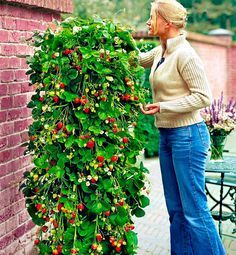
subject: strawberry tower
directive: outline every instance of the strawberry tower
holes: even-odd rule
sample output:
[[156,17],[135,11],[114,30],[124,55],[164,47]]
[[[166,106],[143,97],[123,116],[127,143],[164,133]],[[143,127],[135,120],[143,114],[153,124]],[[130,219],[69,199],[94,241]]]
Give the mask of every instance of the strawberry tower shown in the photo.
[[40,226],[35,242],[41,255],[51,254],[55,255],[59,254],[66,255],[72,254],[87,255],[136,254],[137,244],[137,234],[133,231],[134,227],[132,215],[139,217],[144,215],[143,207],[149,205],[149,200],[145,195],[145,173],[147,172],[142,163],[137,164],[137,157],[143,148],[142,135],[136,131],[137,120],[139,112],[139,103],[144,101],[143,96],[144,92],[140,85],[140,78],[143,72],[142,68],[138,66],[137,50],[129,30],[108,20],[103,20],[97,17],[89,20],[70,18],[60,23],[56,23],[43,34],[35,34],[32,41],[36,52],[28,59],[30,80],[36,91],[27,106],[32,109],[33,121],[29,128],[29,141],[26,152],[31,154],[34,165],[32,171],[24,173],[24,181],[21,187],[26,198],[27,209],[35,224]]

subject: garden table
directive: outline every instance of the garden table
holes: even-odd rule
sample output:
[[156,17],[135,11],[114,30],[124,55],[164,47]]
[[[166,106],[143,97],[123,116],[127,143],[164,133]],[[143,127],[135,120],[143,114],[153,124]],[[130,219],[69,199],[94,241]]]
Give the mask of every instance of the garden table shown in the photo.
[[[223,162],[213,162],[207,159],[206,167],[205,169],[206,173],[212,173],[210,175],[206,174],[205,180],[206,184],[206,193],[214,202],[213,206],[210,209],[212,215],[215,220],[219,221],[219,234],[222,239],[222,221],[230,219],[236,225],[236,156],[225,156]],[[217,198],[209,189],[208,184],[213,184],[220,185],[220,194]],[[234,203],[230,204],[224,200],[230,196]],[[236,232],[236,228],[234,228],[233,233],[234,235]],[[224,211],[225,208],[228,211]],[[229,236],[235,238],[235,236]],[[218,209],[216,212],[216,207]]]

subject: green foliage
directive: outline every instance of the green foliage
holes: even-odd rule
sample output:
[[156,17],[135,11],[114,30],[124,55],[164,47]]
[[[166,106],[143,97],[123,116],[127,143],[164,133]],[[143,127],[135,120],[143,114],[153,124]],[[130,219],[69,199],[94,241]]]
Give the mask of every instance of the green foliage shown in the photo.
[[197,0],[193,1],[179,0],[189,10],[190,14],[188,20],[188,28],[189,30],[207,34],[210,30],[218,28],[224,28],[232,31],[236,33],[236,0]]
[[[148,157],[158,156],[159,140],[159,135],[158,130],[154,125],[154,116],[148,115],[141,115],[139,116],[138,127],[138,131],[143,133],[146,138],[145,141],[145,156]],[[143,86],[146,90],[145,97],[146,103],[152,102],[152,94],[149,81],[150,69],[146,69],[144,79]],[[137,43],[138,48],[143,52],[146,52],[152,49],[157,46],[157,42],[155,41],[144,41],[142,40]]]
[[24,174],[24,182],[21,187],[25,196],[28,210],[35,224],[40,225],[40,232],[36,243],[42,255],[51,254],[87,254],[109,255],[116,254],[136,254],[137,240],[131,216],[135,215],[139,217],[144,215],[143,208],[149,204],[149,199],[143,195],[145,188],[145,174],[147,170],[142,164],[136,165],[136,159],[143,147],[144,136],[136,130],[139,113],[139,103],[144,103],[144,91],[142,87],[140,78],[143,74],[143,69],[138,64],[138,51],[129,29],[113,22],[97,18],[85,20],[70,18],[60,23],[53,24],[44,34],[35,34],[33,44],[35,48],[35,54],[28,59],[30,80],[35,89],[35,93],[27,106],[32,109],[33,122],[30,126],[29,133],[30,140],[26,153],[31,153],[33,157],[34,169]]

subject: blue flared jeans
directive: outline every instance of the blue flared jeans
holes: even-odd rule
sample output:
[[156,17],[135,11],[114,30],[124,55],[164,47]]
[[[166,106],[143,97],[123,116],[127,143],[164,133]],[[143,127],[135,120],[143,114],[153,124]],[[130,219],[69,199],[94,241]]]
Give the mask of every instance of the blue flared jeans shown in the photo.
[[170,223],[171,249],[171,255],[225,255],[226,253],[209,210],[205,190],[205,166],[210,140],[208,131],[204,122],[176,128],[159,128],[160,134],[160,145],[159,152],[160,162],[164,192]]

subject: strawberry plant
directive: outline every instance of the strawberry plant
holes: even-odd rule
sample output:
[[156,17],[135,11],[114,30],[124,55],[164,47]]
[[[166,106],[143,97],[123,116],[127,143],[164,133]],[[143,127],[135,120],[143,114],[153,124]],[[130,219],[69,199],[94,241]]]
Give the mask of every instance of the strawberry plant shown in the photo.
[[35,241],[41,255],[52,254],[58,254],[67,255],[71,254],[88,255],[136,254],[137,244],[137,237],[131,215],[141,217],[145,214],[143,208],[149,204],[149,200],[145,195],[145,174],[147,170],[142,164],[136,165],[137,156],[143,148],[143,138],[141,134],[136,132],[137,121],[139,113],[139,103],[144,101],[144,94],[139,80],[144,70],[138,65],[136,46],[131,36],[129,29],[110,21],[97,18],[86,20],[70,18],[49,28],[42,34],[35,34],[32,41],[35,48],[35,54],[28,60],[30,80],[35,89],[35,93],[27,106],[32,109],[33,121],[29,128],[29,141],[26,152],[31,154],[34,165],[32,170],[24,173],[24,181],[21,187],[26,198],[27,209],[34,223],[41,227]]

